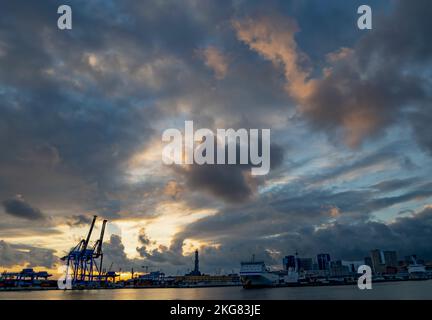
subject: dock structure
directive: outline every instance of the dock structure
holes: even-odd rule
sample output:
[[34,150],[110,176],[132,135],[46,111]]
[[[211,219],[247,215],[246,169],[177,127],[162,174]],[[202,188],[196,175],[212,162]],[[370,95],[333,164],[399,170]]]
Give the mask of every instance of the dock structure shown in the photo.
[[45,287],[49,287],[53,285],[53,281],[47,279],[52,276],[46,271],[41,271],[37,272],[32,268],[26,268],[18,272],[3,272],[0,276],[0,289],[9,288],[28,288]]

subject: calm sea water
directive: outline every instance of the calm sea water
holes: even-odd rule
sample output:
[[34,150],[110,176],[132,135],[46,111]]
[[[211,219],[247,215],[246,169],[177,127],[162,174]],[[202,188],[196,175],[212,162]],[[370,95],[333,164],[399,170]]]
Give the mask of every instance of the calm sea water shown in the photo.
[[62,299],[69,300],[118,300],[126,299],[137,300],[192,300],[196,299],[213,300],[223,300],[246,299],[258,300],[273,299],[277,300],[314,299],[414,299],[432,299],[432,280],[427,281],[409,282],[377,283],[373,285],[373,290],[360,290],[355,286],[309,287],[256,289],[246,290],[241,287],[189,288],[122,289],[100,290],[66,291],[36,291],[14,292],[0,292],[0,299],[31,300],[31,299],[54,300],[58,300]]

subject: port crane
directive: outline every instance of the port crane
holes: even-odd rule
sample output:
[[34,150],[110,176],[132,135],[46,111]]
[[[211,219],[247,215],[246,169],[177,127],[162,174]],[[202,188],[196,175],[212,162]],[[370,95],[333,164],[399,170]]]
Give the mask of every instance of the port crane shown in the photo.
[[[97,217],[96,214],[93,218],[89,231],[86,238],[81,240],[67,255],[61,258],[61,260],[66,261],[66,274],[71,278],[72,286],[89,286],[100,283],[102,275],[103,255],[102,246],[107,220],[103,220],[102,226],[99,238],[95,243],[93,247],[88,247]],[[96,283],[95,280],[99,280]]]

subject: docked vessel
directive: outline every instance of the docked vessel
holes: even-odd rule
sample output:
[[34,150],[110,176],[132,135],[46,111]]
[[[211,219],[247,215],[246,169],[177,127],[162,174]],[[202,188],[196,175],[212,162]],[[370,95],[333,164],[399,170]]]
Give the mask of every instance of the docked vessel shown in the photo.
[[245,262],[241,262],[240,275],[241,281],[244,288],[276,287],[277,286],[295,286],[299,284],[299,278],[297,270],[279,271],[272,271],[267,267],[263,261],[255,261],[253,257],[252,260]]
[[412,262],[413,263],[408,266],[408,270],[409,278],[412,280],[423,280],[428,278],[425,266],[422,264],[417,263],[416,259],[413,257],[411,257]]

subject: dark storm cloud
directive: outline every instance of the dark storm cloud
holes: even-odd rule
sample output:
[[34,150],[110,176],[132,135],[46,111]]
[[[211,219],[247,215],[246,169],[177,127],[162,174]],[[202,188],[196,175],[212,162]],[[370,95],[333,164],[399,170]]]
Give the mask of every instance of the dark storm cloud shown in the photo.
[[3,201],[2,204],[6,213],[13,216],[29,220],[40,220],[45,219],[45,215],[37,208],[33,207],[21,198],[17,197],[18,198],[8,199]]
[[[264,62],[251,69],[248,63],[238,60],[225,81],[217,84],[196,51],[206,46],[208,37],[213,34],[217,38],[216,47],[223,43],[236,49],[239,44],[230,28],[232,5],[217,6],[213,3],[179,5],[175,2],[163,3],[148,2],[145,6],[132,2],[113,3],[108,6],[82,1],[73,5],[74,26],[70,32],[60,32],[56,26],[57,1],[48,1],[36,6],[26,2],[34,10],[21,10],[26,3],[6,2],[3,10],[16,19],[1,19],[2,30],[15,30],[12,32],[0,32],[1,53],[0,64],[4,72],[0,72],[1,90],[0,146],[9,152],[0,154],[1,170],[6,178],[4,186],[0,183],[0,194],[21,193],[47,206],[55,203],[57,207],[68,208],[79,202],[84,210],[96,211],[111,217],[117,217],[120,211],[133,207],[140,199],[126,196],[140,192],[124,184],[124,172],[128,159],[136,152],[144,149],[155,132],[150,125],[162,116],[171,117],[182,111],[175,108],[179,100],[191,101],[193,109],[202,112],[190,112],[201,122],[217,113],[228,119],[232,117],[240,125],[239,118],[245,118],[248,125],[258,127],[260,116],[269,112],[261,106],[271,107],[286,104],[287,98],[278,88],[282,83]],[[234,170],[233,181],[246,196],[250,191],[239,170]],[[219,186],[203,188],[217,194],[224,188]],[[256,94],[251,96],[251,85]],[[221,27],[213,31],[214,24]],[[245,79],[255,79],[249,84]],[[33,33],[27,30],[42,30]]]
[[429,244],[432,236],[432,210],[427,208],[420,212],[409,217],[399,217],[393,223],[387,224],[371,221],[363,223],[348,225],[335,224],[323,229],[303,235],[300,240],[304,241],[312,248],[321,248],[321,250],[332,252],[338,256],[350,259],[358,258],[367,255],[370,249],[379,248],[390,250],[398,250],[400,256],[416,253],[420,256],[427,259],[432,258],[432,251]]
[[147,236],[144,229],[141,229],[138,239],[140,246],[135,249],[139,254],[139,258],[135,258],[131,259],[126,256],[124,245],[120,236],[113,234],[108,242],[104,243],[103,251],[104,253],[104,268],[107,269],[111,266],[111,271],[117,271],[121,269],[126,272],[131,270],[132,267],[137,272],[143,271],[142,267],[152,271],[155,269],[160,270],[162,269],[170,274],[174,274],[178,268],[185,268],[186,263],[191,260],[192,255],[188,256],[182,255],[182,252],[174,251],[162,245],[157,246],[156,248],[150,249],[148,246],[157,244]]
[[[118,31],[111,34],[112,39],[118,38],[121,27],[108,19],[102,24],[103,18],[97,14],[107,13],[103,6],[94,16],[91,5],[81,3],[74,6],[74,31],[68,34],[57,31],[56,22],[58,1],[48,1],[37,5],[27,4],[35,10],[22,10],[26,3],[9,1],[4,4],[4,11],[15,19],[1,19],[2,30],[13,30],[14,36],[9,32],[0,32],[0,40],[3,49],[0,64],[3,70],[0,74],[2,99],[0,125],[0,147],[8,151],[0,154],[1,169],[4,173],[9,190],[0,187],[0,195],[12,192],[21,193],[23,188],[27,190],[25,194],[47,204],[52,201],[64,206],[79,202],[88,210],[98,210],[110,216],[116,216],[123,204],[107,195],[122,179],[123,166],[131,154],[145,147],[147,138],[153,132],[147,122],[158,112],[139,102],[146,94],[135,95],[135,102],[118,95],[114,97],[106,94],[109,90],[112,94],[126,85],[123,80],[110,74],[100,75],[90,67],[85,59],[87,52],[105,51],[110,42],[104,37],[96,37],[97,32],[82,32],[86,29],[101,30],[108,25]],[[69,200],[65,195],[72,189],[81,191],[68,193]],[[28,30],[40,30],[34,33]]]
[[[253,253],[266,256],[269,262],[280,263],[281,255],[292,253],[298,250],[303,255],[313,255],[321,251],[328,251],[339,257],[348,259],[361,258],[371,249],[378,247],[398,250],[402,253],[416,252],[415,239],[419,234],[408,235],[410,231],[415,232],[409,225],[414,224],[419,227],[424,221],[424,228],[420,230],[422,241],[431,241],[430,218],[432,214],[429,208],[411,217],[399,218],[394,223],[374,222],[371,215],[378,210],[390,209],[395,205],[422,198],[432,198],[432,190],[429,183],[417,185],[399,196],[386,197],[384,192],[377,192],[376,188],[341,192],[325,191],[319,189],[307,192],[299,192],[301,185],[286,187],[251,203],[238,207],[226,207],[215,215],[201,219],[187,226],[183,231],[178,233],[172,243],[170,249],[173,253],[179,251],[185,239],[192,239],[220,243],[220,248],[207,248],[214,256],[208,258],[222,264],[227,262],[223,256],[241,252],[246,256]],[[426,245],[418,249],[423,255],[432,258],[432,251],[428,250]],[[411,239],[408,246],[404,241],[405,236]],[[349,246],[342,245],[346,241],[351,241]],[[233,262],[225,264],[234,267]]]
[[139,238],[140,245],[137,249],[141,259],[128,259],[125,254],[123,245],[119,236],[113,236],[109,243],[105,245],[105,252],[110,256],[109,261],[116,263],[114,269],[123,268],[123,271],[132,266],[138,269],[140,265],[157,266],[165,271],[173,273],[193,267],[193,255],[183,255],[181,247],[185,238],[208,241],[213,240],[220,245],[216,247],[206,246],[200,248],[200,256],[201,268],[207,272],[229,272],[233,269],[238,269],[240,261],[249,259],[254,253],[259,259],[263,259],[269,264],[280,265],[282,256],[298,251],[301,256],[313,256],[320,252],[329,252],[333,258],[354,259],[359,260],[368,255],[370,250],[376,248],[387,250],[397,250],[400,256],[416,253],[423,258],[432,258],[432,252],[428,244],[432,238],[432,212],[429,207],[408,217],[399,217],[393,222],[385,224],[381,222],[366,220],[341,220],[328,223],[317,229],[310,226],[311,219],[303,220],[293,216],[288,223],[273,213],[269,215],[270,207],[256,215],[253,211],[256,205],[224,215],[220,214],[209,218],[205,218],[191,225],[174,240],[170,247],[160,246],[149,250],[149,244],[154,243],[142,229]]
[[244,201],[248,199],[254,192],[253,188],[246,179],[247,171],[251,168],[244,168],[234,165],[225,166],[217,165],[194,165],[188,170],[182,171],[186,177],[188,186],[193,190],[204,190],[216,196],[231,202]]
[[[306,175],[280,186],[265,185],[272,179],[273,172],[265,179],[249,178],[250,166],[191,166],[188,170],[175,172],[183,192],[163,194],[165,180],[149,175],[139,183],[128,183],[126,174],[131,156],[147,148],[150,140],[173,121],[186,117],[201,127],[213,128],[217,123],[229,127],[258,128],[279,127],[275,141],[287,135],[284,129],[305,119],[317,131],[323,131],[337,143],[342,139],[354,147],[370,136],[378,137],[387,126],[405,121],[412,125],[418,141],[427,150],[432,150],[429,127],[431,45],[429,39],[431,4],[426,1],[397,1],[387,4],[371,2],[374,12],[374,30],[360,33],[355,27],[357,5],[363,3],[356,2],[320,1],[223,2],[211,1],[76,1],[72,3],[74,21],[73,30],[62,32],[56,28],[58,1],[2,1],[0,27],[0,199],[8,199],[11,194],[23,194],[28,202],[19,211],[22,217],[38,216],[37,211],[62,216],[54,221],[75,226],[89,222],[86,216],[75,214],[88,210],[112,218],[149,217],[167,196],[196,208],[219,208],[218,214],[187,225],[168,246],[158,246],[144,233],[140,234],[138,252],[142,259],[128,259],[120,237],[114,234],[105,246],[106,266],[113,262],[115,269],[142,266],[142,260],[165,267],[193,265],[192,256],[182,256],[182,243],[188,238],[221,243],[220,247],[201,247],[202,263],[209,266],[238,267],[238,261],[255,253],[274,263],[280,262],[271,250],[286,254],[298,249],[309,255],[326,246],[327,237],[334,237],[335,254],[357,255],[379,245],[386,247],[393,239],[397,249],[414,250],[414,239],[430,242],[427,214],[387,225],[369,220],[374,211],[431,196],[431,187],[425,182],[428,177],[367,182],[357,189],[345,183],[345,190],[334,190],[328,182],[342,181],[348,175],[365,172],[373,165],[396,165],[406,174],[411,169],[408,165],[415,154],[406,154],[403,146],[390,152],[379,151],[367,157],[356,153],[347,164],[342,153],[337,167]],[[258,13],[269,16],[271,22],[295,19],[301,31],[294,36],[299,46],[311,59],[302,60],[299,69],[309,64],[314,69],[304,78],[319,80],[302,111],[290,117],[300,99],[286,94],[287,81],[281,71],[238,39],[233,23]],[[59,233],[51,228],[36,225],[21,227],[12,221],[1,220],[0,230],[9,237]],[[218,50],[225,63],[223,77],[218,77],[200,52],[210,46]],[[282,178],[291,173],[282,164],[286,145],[271,150],[272,164]],[[29,259],[3,243],[3,252],[10,252],[8,263]],[[308,149],[309,139],[292,145],[294,152]],[[320,74],[323,67],[332,67],[332,73],[325,77]],[[406,234],[408,246],[404,247],[398,234]],[[257,186],[269,187],[270,191],[259,194]],[[361,243],[341,248],[350,239]],[[311,129],[307,134],[311,142],[317,135]],[[426,223],[421,235],[411,233],[420,231],[420,223]],[[353,51],[337,51],[341,47],[351,47]],[[362,242],[362,233],[373,235]],[[314,229],[335,221],[335,225]],[[282,18],[273,18],[276,11]]]
[[432,187],[430,183],[420,183],[420,180],[416,187],[409,189],[402,193],[395,196],[389,196],[385,193],[378,192],[372,189],[366,189],[352,190],[336,192],[332,190],[315,190],[303,192],[299,194],[295,195],[295,189],[299,187],[295,185],[282,191],[279,195],[274,195],[274,199],[271,203],[271,206],[282,212],[288,213],[292,216],[299,220],[301,215],[306,219],[311,219],[310,223],[314,226],[313,216],[318,217],[327,211],[325,207],[334,206],[340,209],[342,218],[346,215],[349,219],[355,219],[367,220],[371,213],[413,200],[426,199],[432,197]]
[[380,191],[381,192],[389,192],[409,187],[419,182],[417,178],[408,178],[406,179],[395,179],[382,181],[378,183],[371,186],[372,189],[376,189]]
[[[352,147],[358,147],[366,138],[380,134],[390,125],[400,122],[405,110],[416,107],[421,114],[431,97],[429,73],[425,69],[431,67],[432,47],[429,40],[430,20],[432,5],[428,0],[412,3],[397,1],[393,9],[389,12],[374,15],[374,28],[366,33],[351,49],[343,48],[328,54],[328,62],[323,69],[321,77],[314,77],[312,70],[305,66],[309,61],[297,43],[295,36],[301,28],[293,18],[277,16],[270,17],[265,15],[253,20],[247,18],[234,21],[234,26],[238,38],[259,54],[284,70],[286,81],[286,91],[300,105],[299,110],[314,128],[321,130],[328,134],[337,142],[341,141]],[[393,28],[396,24],[402,28]]]
[[92,221],[92,217],[89,215],[74,215],[68,219],[67,224],[72,227],[78,226],[89,225],[90,225]]
[[58,258],[54,254],[54,250],[40,248],[28,245],[16,245],[0,240],[0,262],[1,266],[6,267],[11,267],[16,265],[25,264],[29,267],[43,267],[50,268],[54,267],[55,263],[58,262]]
[[135,249],[139,253],[140,257],[144,258],[146,262],[156,264],[160,266],[179,266],[184,265],[187,258],[183,256],[181,251],[173,250],[163,245],[160,245],[155,248],[149,248],[150,244],[157,244],[149,238],[146,234],[144,229],[141,229],[139,235],[138,239],[140,246]]
[[120,236],[113,234],[110,238],[109,242],[105,242],[103,245],[104,259],[104,265],[107,269],[112,263],[114,269],[110,271],[118,270],[120,267],[127,272],[131,266],[131,260],[126,256],[125,249]]
[[393,165],[407,169],[409,169],[411,165],[409,158],[405,155],[401,155],[394,146],[390,146],[377,151],[372,154],[366,155],[364,156],[360,155],[352,159],[349,158],[337,163],[337,165],[327,170],[323,170],[322,172],[315,175],[309,175],[301,179],[305,186],[319,184],[324,184],[330,181],[335,181],[347,179],[351,176],[361,175],[364,172],[368,172],[369,169],[379,166],[386,168]]
[[[186,178],[186,185],[192,190],[199,190],[208,192],[210,194],[228,202],[244,202],[250,199],[255,193],[258,186],[265,182],[265,177],[251,176],[250,172],[252,165],[248,164],[216,165],[199,165],[190,165],[185,168],[176,168],[174,169]],[[270,170],[274,170],[280,166],[283,160],[284,155],[284,151],[282,147],[276,144],[270,144]],[[240,146],[236,148],[237,163],[240,163]],[[226,156],[225,163],[228,163],[228,148],[226,148],[225,154]],[[261,147],[259,151],[261,154]]]
[[[374,27],[372,31],[367,33],[354,47],[353,55],[335,66],[334,73],[320,84],[308,115],[314,124],[325,129],[332,125],[346,125],[342,122],[347,120],[346,115],[357,115],[364,126],[371,126],[364,133],[364,137],[378,133],[388,125],[400,121],[404,116],[404,110],[415,107],[416,113],[426,115],[431,96],[429,75],[426,70],[431,67],[432,57],[432,45],[428,40],[431,27],[432,4],[428,1],[418,1],[411,3],[404,1],[397,1],[395,6],[390,13],[374,16]],[[419,138],[419,143],[424,145],[427,135],[421,131],[424,126],[419,126],[412,122]],[[346,96],[339,88],[347,88]]]
[[[269,113],[289,104],[282,91],[283,84],[270,66],[252,55],[244,55],[233,64],[225,80],[216,84],[205,66],[193,52],[203,46],[210,35],[215,37],[215,45],[246,52],[232,32],[231,19],[242,11],[242,5],[229,3],[223,6],[216,6],[211,1],[195,5],[189,4],[184,8],[173,2],[169,5],[150,2],[143,6],[134,2],[113,3],[109,6],[101,6],[97,3],[78,2],[74,9],[74,29],[70,32],[59,32],[50,20],[56,18],[55,10],[58,2],[46,2],[35,7],[31,15],[15,2],[7,2],[4,10],[15,14],[21,19],[5,19],[1,22],[4,29],[14,30],[19,36],[12,39],[10,34],[0,33],[5,52],[0,62],[9,71],[2,74],[2,82],[6,85],[1,127],[3,131],[1,145],[11,149],[6,159],[8,164],[13,163],[16,171],[25,164],[34,166],[32,171],[41,171],[41,163],[30,157],[21,158],[19,165],[15,163],[17,155],[23,154],[33,146],[47,146],[56,152],[57,159],[54,163],[62,174],[73,175],[95,188],[92,192],[89,209],[98,209],[114,217],[126,203],[109,197],[121,179],[125,161],[130,155],[146,145],[146,138],[153,134],[148,121],[157,117],[159,111],[148,105],[148,100],[167,99],[163,112],[171,112],[177,97],[193,100],[192,110],[201,110],[199,117],[210,118],[215,114],[229,114],[238,123],[256,125]],[[233,184],[241,195],[251,195],[251,188],[245,184],[242,175],[237,171],[227,173],[211,172],[202,176],[220,176],[220,183],[228,182],[223,177],[233,176]],[[138,81],[145,70],[150,70],[159,79],[154,87],[148,80]],[[215,180],[215,187],[210,186],[211,192],[219,194],[225,190]],[[303,5],[295,4],[286,5],[297,10]],[[194,185],[201,185],[201,179],[192,179]],[[28,29],[45,31],[40,33],[28,33]],[[320,13],[323,20],[326,15],[327,8]],[[218,29],[210,28],[216,22]],[[159,30],[155,34],[147,30]],[[179,10],[172,10],[173,4]],[[239,115],[242,121],[233,115]]]
[[[227,238],[221,237],[217,248],[207,247],[201,253],[201,260],[208,267],[224,266],[224,268],[239,268],[239,261],[248,259],[253,254],[271,264],[280,266],[282,257],[298,251],[301,256],[312,257],[321,252],[329,252],[334,259],[347,259],[360,260],[369,255],[370,250],[377,248],[388,250],[397,250],[400,257],[415,253],[426,259],[432,259],[432,251],[429,245],[432,238],[432,212],[429,208],[409,217],[397,218],[395,222],[388,224],[373,221],[337,222],[329,224],[317,229],[303,225],[286,227],[284,232],[276,233],[271,236],[264,236],[260,233],[259,222],[255,222],[248,233],[241,230]],[[204,234],[196,233],[196,239],[205,238]]]
[[430,133],[430,124],[432,120],[432,116],[429,109],[432,102],[431,100],[424,108],[420,109],[413,113],[409,115],[414,127],[414,132],[417,139],[422,147],[427,151],[429,155],[432,155],[432,136]]
[[139,235],[138,240],[140,244],[144,247],[148,246],[150,243],[151,245],[151,241],[147,235],[146,236],[145,229],[141,229]]
[[145,247],[138,247],[137,250],[141,257],[145,259],[144,261],[146,261],[164,268],[164,267],[181,266],[185,265],[188,259],[185,255],[183,255],[181,251],[175,251],[163,245],[160,245],[156,248],[152,249],[148,249]]
[[407,202],[413,200],[422,200],[430,198],[432,195],[432,184],[428,183],[420,186],[419,189],[411,192],[408,192],[399,196],[395,196],[383,197],[376,199],[371,200],[368,206],[371,210],[377,210],[395,205],[396,204]]
[[[303,254],[312,255],[322,250],[330,252],[337,257],[361,259],[371,249],[377,247],[396,249],[409,253],[417,251],[413,240],[411,246],[405,246],[401,234],[415,239],[414,235],[408,236],[408,226],[415,221],[424,221],[425,214],[388,224],[370,221],[372,212],[417,199],[425,199],[432,195],[430,187],[420,179],[412,185],[407,181],[399,183],[376,184],[369,188],[340,191],[315,189],[306,191],[304,187],[313,183],[317,184],[377,165],[391,162],[399,165],[405,170],[410,162],[397,151],[378,153],[364,158],[356,159],[348,165],[343,164],[331,171],[305,178],[297,183],[283,187],[280,191],[262,195],[260,199],[244,204],[240,207],[228,205],[217,214],[200,220],[187,226],[178,234],[169,248],[163,246],[157,249],[149,250],[145,244],[138,250],[142,257],[160,263],[184,263],[180,254],[183,241],[188,238],[221,243],[219,248],[206,247],[202,253],[202,260],[214,266],[219,265],[238,267],[238,261],[255,252],[272,262],[279,263],[280,253],[273,256],[270,249],[285,254],[291,253],[298,249]],[[393,56],[392,49],[398,42],[414,48],[411,28],[423,39],[421,52],[427,53],[429,49],[426,39],[429,21],[430,4],[426,2],[407,4],[400,2],[388,18],[375,16],[375,30],[363,36],[362,40],[353,46],[353,52],[341,51],[330,57],[332,73],[317,84],[307,102],[309,108],[302,111],[312,127],[327,133],[336,141],[343,139],[351,146],[357,146],[370,136],[377,137],[388,126],[401,121],[407,106],[416,106],[418,112],[429,94],[425,85],[426,74],[416,72],[417,67],[429,63],[428,55],[409,49]],[[291,105],[281,97],[266,99],[274,92],[259,86],[265,81],[253,82],[256,73],[243,66],[253,62],[270,81],[272,88],[283,89],[283,82],[272,79],[272,72],[261,59],[255,59],[245,52],[245,48],[238,47],[245,60],[240,62],[241,69],[230,69],[222,83],[218,84],[212,92],[207,93],[200,83],[194,93],[198,118],[206,122],[211,110],[223,111],[230,110],[230,115],[244,112],[245,116],[239,123],[255,124],[276,106],[288,111]],[[253,186],[245,180],[241,167],[220,172],[215,168],[194,166],[185,176],[188,185],[195,190],[205,190],[228,201],[231,194],[248,198],[253,192]],[[404,20],[401,16],[405,11],[404,6],[411,6],[411,10],[419,10],[423,13],[418,17],[412,12],[404,32],[396,34],[397,28],[391,27]],[[256,98],[250,92],[251,87],[267,94],[259,95],[258,102],[244,103]],[[386,195],[386,193],[404,187],[415,187],[398,195]],[[430,242],[430,232],[423,229],[422,241]],[[219,102],[206,108],[202,107],[207,100]],[[223,102],[214,95],[225,98],[231,96],[230,102]],[[432,256],[425,248],[419,248],[423,255]],[[273,101],[264,111],[259,105],[267,105],[268,101]],[[238,81],[246,75],[251,81]]]

